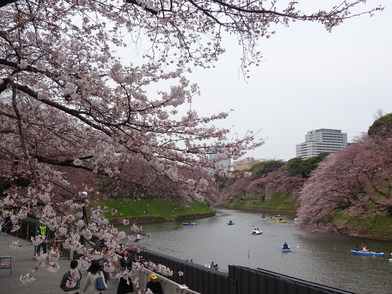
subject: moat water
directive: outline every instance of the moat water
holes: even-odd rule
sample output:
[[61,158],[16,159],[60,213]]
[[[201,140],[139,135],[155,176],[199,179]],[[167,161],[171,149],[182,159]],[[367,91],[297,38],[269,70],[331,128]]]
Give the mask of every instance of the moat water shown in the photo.
[[[144,230],[151,233],[151,237],[143,242],[149,249],[203,265],[212,262],[219,264],[223,269],[227,269],[229,265],[239,265],[254,268],[260,268],[293,277],[360,294],[383,293],[392,293],[392,261],[388,260],[392,258],[392,242],[349,237],[335,233],[311,233],[290,223],[276,223],[261,218],[262,214],[270,216],[275,213],[263,211],[223,210],[223,213],[207,218],[195,220],[197,226],[183,226],[181,222],[156,223],[143,225]],[[369,249],[374,250],[378,248],[385,253],[384,257],[353,256],[350,251],[356,246],[361,247],[365,245]],[[280,249],[284,242],[288,243],[292,249],[292,253],[282,253]],[[262,235],[252,235],[251,231],[256,227],[262,231]],[[295,215],[283,214],[288,219],[293,219]],[[235,223],[230,226],[226,224],[231,220]]]

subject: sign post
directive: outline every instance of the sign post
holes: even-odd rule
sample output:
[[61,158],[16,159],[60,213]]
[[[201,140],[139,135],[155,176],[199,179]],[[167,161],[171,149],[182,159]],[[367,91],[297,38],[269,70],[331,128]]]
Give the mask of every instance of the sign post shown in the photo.
[[11,260],[11,256],[0,256],[0,269],[10,269],[10,274],[12,274],[12,267]]

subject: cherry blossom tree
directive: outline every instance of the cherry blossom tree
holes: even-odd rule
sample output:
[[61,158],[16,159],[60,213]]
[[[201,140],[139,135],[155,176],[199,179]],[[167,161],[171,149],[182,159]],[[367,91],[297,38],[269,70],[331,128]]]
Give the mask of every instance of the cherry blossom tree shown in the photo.
[[100,194],[110,198],[128,198],[141,199],[145,197],[153,197],[177,199],[179,201],[186,202],[189,198],[191,189],[193,195],[198,199],[204,199],[208,204],[213,205],[220,197],[219,191],[214,179],[207,170],[196,170],[190,167],[183,166],[179,167],[177,173],[180,178],[186,179],[186,190],[183,185],[178,184],[175,179],[169,180],[164,175],[155,173],[153,169],[144,161],[140,159],[134,159],[128,164],[123,166],[121,170],[122,178],[122,182],[115,179],[109,179],[104,175],[95,176],[93,180],[100,189]]
[[287,163],[280,161],[272,160],[256,164],[248,171],[243,172],[244,176],[240,175],[229,179],[227,181],[223,186],[222,191],[222,199],[228,200],[240,197],[245,200],[247,197],[258,198],[263,201],[266,200],[271,200],[277,193],[282,194],[289,195],[296,198],[305,181],[305,179],[299,175],[291,175],[287,168]]
[[351,217],[358,217],[367,218],[379,215],[387,215],[392,216],[392,172],[391,168],[392,160],[392,136],[383,136],[382,140],[377,136],[364,136],[347,149],[328,156],[312,174],[310,178],[305,184],[300,194],[300,208],[298,212],[298,224],[312,229],[321,231],[337,229],[337,224],[333,221],[336,214],[341,213]]
[[[20,220],[30,215],[39,218],[56,234],[56,238],[64,239],[64,246],[86,257],[84,266],[101,255],[82,244],[79,239],[89,240],[94,235],[105,241],[111,253],[108,268],[115,273],[115,251],[120,250],[120,242],[124,243],[123,248],[135,248],[131,238],[120,232],[103,217],[101,209],[89,205],[91,200],[99,196],[91,181],[95,175],[103,175],[120,182],[147,186],[155,179],[171,181],[182,185],[184,192],[180,197],[202,197],[212,174],[205,170],[214,164],[208,160],[207,153],[221,153],[223,158],[242,156],[247,150],[261,146],[264,142],[251,132],[238,139],[231,139],[229,129],[215,128],[214,121],[227,118],[229,111],[202,118],[192,107],[192,100],[200,90],[185,77],[195,67],[210,68],[224,51],[221,41],[225,34],[235,34],[244,51],[240,62],[244,72],[248,76],[249,66],[260,62],[261,54],[256,47],[260,38],[273,34],[272,24],[288,25],[292,21],[306,21],[321,22],[328,31],[348,18],[383,9],[378,7],[352,13],[364,0],[345,1],[329,9],[306,14],[299,9],[296,2],[288,2],[281,7],[275,2],[217,1],[198,1],[88,0],[9,0],[0,2],[0,128],[1,138],[0,142],[1,224],[6,217],[11,219],[13,231],[18,230]],[[44,257],[37,260],[36,271],[50,264],[49,270],[57,270],[56,252],[49,252],[49,259]],[[136,172],[133,177],[124,172],[133,162],[147,171],[142,180]],[[139,48],[144,53],[138,58],[130,58],[125,62],[119,51],[132,55],[131,48]],[[21,278],[25,282],[31,281],[34,277],[27,275]],[[86,207],[90,209],[90,220],[85,217]],[[191,178],[188,169],[194,170],[196,176]],[[75,174],[84,175],[75,181]]]

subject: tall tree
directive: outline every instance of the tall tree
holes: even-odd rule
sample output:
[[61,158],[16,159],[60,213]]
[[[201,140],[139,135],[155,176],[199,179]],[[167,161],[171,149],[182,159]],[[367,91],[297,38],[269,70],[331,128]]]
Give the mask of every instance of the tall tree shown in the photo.
[[[227,118],[228,111],[207,117],[200,117],[191,107],[193,97],[199,93],[199,88],[184,77],[194,67],[210,67],[224,51],[220,43],[226,33],[235,34],[243,48],[242,65],[245,74],[249,65],[260,62],[261,55],[256,46],[259,39],[273,33],[269,25],[284,24],[297,20],[320,22],[329,30],[356,14],[350,14],[363,0],[345,1],[327,11],[320,10],[309,14],[302,13],[296,2],[290,2],[280,10],[275,1],[198,1],[88,0],[15,0],[0,2],[0,154],[1,166],[0,173],[2,218],[11,217],[14,231],[18,229],[19,220],[30,214],[37,217],[61,238],[65,239],[64,245],[90,258],[96,258],[79,243],[80,235],[89,240],[93,232],[108,243],[111,252],[118,249],[118,244],[124,235],[118,232],[103,218],[99,209],[92,208],[91,223],[79,219],[94,194],[88,179],[79,178],[77,183],[67,180],[65,173],[70,170],[81,170],[95,174],[102,174],[121,181],[138,182],[137,178],[124,177],[123,167],[140,160],[146,169],[145,178],[156,175],[184,185],[188,197],[198,197],[208,184],[206,178],[192,179],[177,170],[184,166],[197,171],[211,166],[207,153],[222,153],[225,158],[240,156],[247,150],[260,146],[264,141],[256,140],[252,132],[239,139],[229,138],[229,129],[214,128],[213,121]],[[122,48],[131,48],[130,44],[136,47],[147,48],[142,56],[128,64],[116,51]],[[76,224],[75,230],[67,230],[69,224]],[[45,264],[43,259],[36,264],[38,269]],[[364,12],[371,13],[382,9],[378,7]],[[134,247],[134,242],[128,242],[125,247]],[[22,279],[30,282],[30,275]]]
[[383,137],[383,141],[378,137],[366,135],[347,149],[328,156],[311,175],[300,194],[300,208],[298,212],[298,223],[311,229],[324,231],[337,228],[333,218],[339,213],[352,217],[359,217],[366,218],[378,215],[387,215],[392,216],[392,169],[392,137]]
[[287,171],[288,171],[290,175],[294,176],[295,175],[300,175],[304,178],[309,178],[310,175],[313,170],[317,168],[318,164],[325,159],[325,157],[329,154],[324,152],[325,153],[322,153],[317,156],[305,159],[300,158],[298,157],[291,159],[287,162]]

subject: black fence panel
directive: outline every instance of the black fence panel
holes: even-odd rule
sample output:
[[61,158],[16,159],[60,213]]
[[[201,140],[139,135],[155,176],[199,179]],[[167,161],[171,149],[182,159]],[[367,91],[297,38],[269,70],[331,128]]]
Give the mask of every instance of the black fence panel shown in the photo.
[[[297,284],[296,290],[297,288],[297,293],[295,293],[295,294],[299,293],[298,294],[300,293],[301,294],[310,294],[309,291],[309,287],[303,284]],[[293,290],[295,290],[294,288]]]
[[258,277],[257,273],[256,273],[252,271],[249,275],[249,289],[254,289],[257,291],[254,293],[261,293],[259,288]]
[[276,278],[276,294],[287,294],[286,287],[286,280],[280,278]]
[[267,277],[266,275],[257,275],[257,282],[258,288],[257,293],[267,294],[268,293],[268,289],[267,284],[268,286]]

